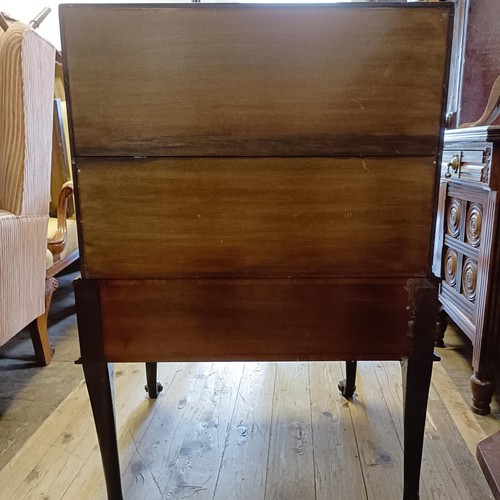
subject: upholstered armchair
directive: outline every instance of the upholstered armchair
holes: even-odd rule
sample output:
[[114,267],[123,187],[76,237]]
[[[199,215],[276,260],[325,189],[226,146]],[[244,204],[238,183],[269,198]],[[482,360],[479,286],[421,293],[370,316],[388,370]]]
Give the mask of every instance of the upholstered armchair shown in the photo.
[[46,323],[36,321],[37,317],[43,316],[46,309],[45,299],[47,234],[51,163],[55,48],[26,25],[17,22],[9,25],[6,31],[0,30],[0,345],[5,343],[27,325],[31,325],[32,338],[38,362],[43,365],[51,361],[51,349],[48,341]]

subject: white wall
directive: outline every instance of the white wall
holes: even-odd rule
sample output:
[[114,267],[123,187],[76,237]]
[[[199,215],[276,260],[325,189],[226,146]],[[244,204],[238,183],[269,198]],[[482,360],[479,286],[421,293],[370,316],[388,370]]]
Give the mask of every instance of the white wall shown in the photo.
[[[58,10],[58,5],[62,3],[166,3],[182,3],[191,1],[189,0],[149,0],[69,0],[65,1],[51,0],[2,0],[0,6],[0,10],[21,21],[27,24],[45,7],[49,7],[53,10],[43,22],[37,31],[52,43],[59,49],[61,48],[59,31]],[[308,0],[271,0],[273,3],[294,2],[307,2]],[[257,2],[267,3],[269,0],[235,0],[242,3]],[[209,0],[212,2],[236,1],[234,0]],[[348,2],[353,0],[336,0],[343,2]],[[318,0],[309,0],[316,3]],[[332,0],[320,0],[327,2]]]
[[[42,23],[37,31],[45,38],[55,45],[59,49],[61,48],[59,31],[58,8],[59,4],[66,3],[161,3],[161,0],[102,0],[69,0],[65,1],[53,0],[29,0],[25,1],[15,0],[2,0],[0,6],[0,10],[21,21],[27,24],[40,12],[46,7],[52,8],[52,12],[48,16]],[[182,2],[184,0],[163,0],[172,3]]]

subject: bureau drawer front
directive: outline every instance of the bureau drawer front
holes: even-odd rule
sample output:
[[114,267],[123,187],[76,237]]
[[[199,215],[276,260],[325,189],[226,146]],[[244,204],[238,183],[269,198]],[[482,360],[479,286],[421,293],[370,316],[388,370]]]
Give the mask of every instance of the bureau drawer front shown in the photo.
[[434,197],[434,180],[435,166],[432,158],[380,158],[376,159],[322,158],[188,158],[184,159],[161,159],[109,160],[79,159],[77,180],[79,187],[83,272],[85,277],[102,278],[256,277],[425,276],[429,271],[429,253]]
[[480,149],[445,149],[442,156],[441,173],[442,178],[455,179],[459,179],[466,182],[488,185],[490,178],[491,154],[491,147],[486,145]]
[[104,353],[107,361],[276,361],[365,359],[370,360],[398,359],[410,355],[411,339],[408,333],[408,323],[412,317],[408,284],[403,280],[329,279],[227,280],[222,279],[194,280],[105,280],[99,282],[99,289]]

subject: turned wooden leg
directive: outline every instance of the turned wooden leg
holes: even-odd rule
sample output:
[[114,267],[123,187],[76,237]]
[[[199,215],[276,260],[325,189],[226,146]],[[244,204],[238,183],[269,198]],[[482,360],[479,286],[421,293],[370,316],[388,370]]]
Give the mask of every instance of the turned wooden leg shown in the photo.
[[163,387],[161,383],[157,380],[157,362],[146,362],[146,375],[147,383],[145,389],[148,393],[148,394],[151,399],[155,399],[158,397],[158,393],[162,391]]
[[352,397],[354,393],[355,389],[356,372],[357,366],[357,361],[346,361],[346,378],[338,382],[338,387],[343,396],[348,399]]
[[45,312],[35,320],[30,323],[29,328],[37,362],[40,365],[44,366],[50,363],[55,350],[48,337],[48,325],[47,327],[49,309],[53,293],[58,287],[58,282],[54,277],[46,278],[45,285]]
[[444,340],[444,336],[448,325],[447,316],[444,310],[439,310],[436,321],[435,340],[435,347],[445,347]]
[[108,500],[123,500],[121,484],[121,479],[114,410],[113,365],[102,361],[84,361],[82,364],[94,418],[104,471]]
[[487,415],[491,412],[490,405],[494,392],[495,392],[496,384],[494,376],[486,376],[475,371],[471,377],[472,402],[471,407],[472,412],[481,415]]

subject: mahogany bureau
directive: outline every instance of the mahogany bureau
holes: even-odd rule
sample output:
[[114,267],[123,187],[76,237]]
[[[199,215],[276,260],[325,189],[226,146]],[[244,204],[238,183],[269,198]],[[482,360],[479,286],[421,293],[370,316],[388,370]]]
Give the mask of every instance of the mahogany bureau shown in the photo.
[[439,296],[442,309],[438,323],[436,344],[442,346],[447,314],[469,338],[473,345],[473,374],[471,378],[472,400],[472,411],[484,415],[490,413],[490,404],[495,388],[495,375],[500,357],[500,240],[498,236],[499,207],[497,198],[500,187],[500,126],[485,126],[450,130],[446,131],[442,161],[440,197],[438,208],[434,273],[441,276]]
[[440,155],[446,96],[453,3],[435,2],[423,4],[379,4],[229,5],[225,4],[69,5],[61,7],[63,54],[70,117],[83,278],[75,283],[81,358],[98,433],[109,498],[122,499],[113,404],[112,363],[146,361],[149,394],[157,397],[156,363],[171,361],[286,361],[309,360],[348,361],[348,380],[340,387],[345,396],[353,392],[356,360],[401,360],[404,384],[404,486],[393,497],[417,500],[427,400],[432,366],[438,287],[431,270]]

